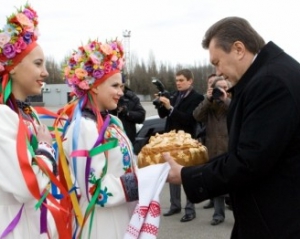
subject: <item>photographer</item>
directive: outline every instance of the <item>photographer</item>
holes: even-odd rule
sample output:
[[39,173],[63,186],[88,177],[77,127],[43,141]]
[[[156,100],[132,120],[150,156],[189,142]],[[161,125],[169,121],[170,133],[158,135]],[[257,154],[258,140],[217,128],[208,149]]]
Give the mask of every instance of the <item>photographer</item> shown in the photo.
[[[187,69],[181,69],[176,74],[176,83],[177,91],[168,98],[164,96],[160,96],[154,101],[160,117],[161,118],[167,117],[165,128],[165,132],[168,132],[172,130],[183,130],[187,133],[190,133],[193,138],[197,137],[196,136],[196,129],[197,123],[193,116],[193,112],[197,105],[205,98],[195,91],[192,86],[193,82],[193,75],[191,71]],[[181,213],[181,185],[176,185],[170,184],[170,199],[171,205],[169,211],[163,215],[166,216],[170,216],[177,213]],[[196,216],[194,204],[190,203],[187,199],[187,203],[185,209],[185,215],[181,218],[180,222],[185,222],[193,220]]]
[[[205,124],[206,126],[206,132],[205,145],[208,150],[209,158],[211,158],[227,152],[228,146],[228,137],[227,126],[226,124],[228,107],[231,101],[228,95],[227,90],[231,87],[230,83],[223,78],[213,74],[208,77],[207,88],[207,93],[203,102],[202,101],[196,109],[195,109],[193,114],[195,119]],[[211,220],[211,225],[217,225],[223,222],[225,218],[225,203],[224,196],[220,196],[212,199],[212,202],[210,202],[214,208],[214,212],[212,222]],[[208,204],[205,208],[209,208]]]
[[141,106],[140,100],[136,95],[131,89],[124,85],[123,88],[124,95],[121,97],[118,103],[117,109],[110,111],[111,114],[115,115],[122,121],[124,128],[125,131],[132,144],[134,143],[136,134],[136,124],[144,122],[146,114],[146,112],[142,105]]

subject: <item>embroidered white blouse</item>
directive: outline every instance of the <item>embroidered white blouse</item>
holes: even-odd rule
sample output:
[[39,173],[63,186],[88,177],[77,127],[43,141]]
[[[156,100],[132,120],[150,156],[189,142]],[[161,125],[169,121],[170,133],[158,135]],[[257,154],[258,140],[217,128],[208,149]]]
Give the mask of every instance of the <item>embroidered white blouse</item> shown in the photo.
[[[77,157],[72,159],[70,156],[73,151],[73,143],[77,140],[77,150],[91,150],[98,138],[98,133],[95,121],[89,118],[81,117],[78,127],[74,121],[69,126],[63,143],[65,154],[68,159],[75,178],[81,192],[80,205],[83,214],[85,213],[94,194],[97,190],[96,184],[101,180],[100,192],[97,197],[90,238],[105,238],[122,239],[124,236],[135,206],[136,202],[127,202],[126,198],[126,194],[123,188],[120,177],[128,172],[133,172],[135,169],[134,155],[132,151],[132,146],[122,127],[122,123],[116,117],[112,116],[118,124],[110,123],[105,132],[104,137],[106,140],[117,139],[117,146],[107,151],[96,155],[91,158],[90,170],[88,168],[88,185],[86,185],[86,177],[87,157]],[[88,238],[91,215],[83,228],[82,238]],[[106,162],[107,164],[107,170],[105,175],[101,176],[105,169]],[[75,138],[78,134],[78,139]]]
[[[37,201],[32,195],[26,184],[25,180],[22,173],[22,169],[19,164],[17,152],[17,137],[19,121],[18,115],[6,105],[0,105],[0,160],[1,164],[0,171],[0,213],[1,217],[0,224],[0,238],[18,213],[21,211],[20,219],[13,230],[4,239],[30,238],[34,239],[43,238],[47,238],[47,234],[40,235],[40,210],[35,208]],[[41,194],[49,182],[49,178],[35,165],[30,163],[37,179],[38,184]],[[52,164],[46,157],[41,155],[40,157],[52,171]],[[28,149],[27,151],[29,160],[31,160],[31,155]],[[31,129],[32,125],[28,124],[27,125]],[[23,211],[20,210],[24,204]]]

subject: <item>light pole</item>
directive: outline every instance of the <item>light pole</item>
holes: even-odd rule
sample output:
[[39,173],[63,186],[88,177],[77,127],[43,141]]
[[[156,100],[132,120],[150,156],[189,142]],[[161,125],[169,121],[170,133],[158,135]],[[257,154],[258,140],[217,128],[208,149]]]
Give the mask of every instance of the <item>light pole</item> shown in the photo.
[[130,86],[130,73],[131,67],[130,50],[130,43],[131,31],[129,30],[124,30],[123,33],[124,40],[125,58],[126,62],[125,67],[125,71],[127,78],[127,85]]

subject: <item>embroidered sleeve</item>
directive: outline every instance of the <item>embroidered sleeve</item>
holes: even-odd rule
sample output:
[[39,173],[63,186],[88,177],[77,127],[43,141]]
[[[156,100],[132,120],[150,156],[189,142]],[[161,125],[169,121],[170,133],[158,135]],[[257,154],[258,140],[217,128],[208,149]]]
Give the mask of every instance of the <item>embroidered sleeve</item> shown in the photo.
[[46,157],[51,161],[53,168],[53,172],[56,176],[57,174],[57,164],[55,160],[55,151],[53,147],[47,143],[45,142],[39,142],[37,150],[35,152],[36,155],[42,155]]

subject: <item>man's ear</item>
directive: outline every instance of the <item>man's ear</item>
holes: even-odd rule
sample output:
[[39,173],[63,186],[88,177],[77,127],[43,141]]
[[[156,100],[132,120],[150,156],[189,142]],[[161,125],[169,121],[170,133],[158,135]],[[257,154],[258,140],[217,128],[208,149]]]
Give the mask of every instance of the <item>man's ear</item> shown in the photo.
[[237,54],[238,58],[243,58],[245,54],[246,49],[244,44],[240,41],[237,41],[233,43],[232,47],[232,51],[233,51]]
[[235,53],[238,59],[241,60],[243,59],[246,53],[246,48],[243,42],[239,41],[235,41],[237,42],[234,42],[232,46],[231,51]]

